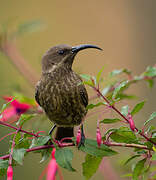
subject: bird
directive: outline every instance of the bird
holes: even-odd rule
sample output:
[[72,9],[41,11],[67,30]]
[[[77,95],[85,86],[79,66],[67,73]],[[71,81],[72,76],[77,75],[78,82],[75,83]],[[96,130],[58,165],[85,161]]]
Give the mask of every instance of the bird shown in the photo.
[[[84,44],[75,46],[65,45],[67,44],[63,44],[52,47],[43,55],[42,62],[42,72],[40,80],[37,82],[35,90],[35,98],[38,104],[42,107],[50,121],[54,122],[54,125],[49,133],[50,135],[57,126],[55,137],[56,140],[60,140],[67,137],[74,137],[74,126],[77,126],[81,124],[84,117],[86,116],[87,112],[88,98],[88,94],[86,89],[80,76],[72,70],[72,66],[74,61],[75,56],[82,50],[90,48],[94,48],[99,50],[103,50],[99,47],[94,45],[88,44]],[[83,125],[82,127],[82,133],[83,131]]]

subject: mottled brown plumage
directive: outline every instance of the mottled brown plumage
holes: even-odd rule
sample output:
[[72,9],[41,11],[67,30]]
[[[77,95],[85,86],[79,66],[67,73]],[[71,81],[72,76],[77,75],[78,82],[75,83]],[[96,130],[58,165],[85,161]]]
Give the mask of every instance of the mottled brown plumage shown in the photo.
[[56,135],[56,139],[60,139],[68,136],[73,136],[73,126],[78,125],[82,122],[83,117],[87,114],[86,106],[88,105],[88,95],[86,90],[79,75],[75,73],[72,69],[72,65],[74,58],[78,51],[88,48],[94,48],[101,49],[96,46],[90,45],[82,45],[73,47],[66,45],[59,45],[54,47],[53,47],[47,51],[43,57],[42,62],[42,73],[41,78],[38,82],[36,86],[36,90],[35,97],[38,103],[44,110],[46,114],[51,121],[55,123],[58,128]]

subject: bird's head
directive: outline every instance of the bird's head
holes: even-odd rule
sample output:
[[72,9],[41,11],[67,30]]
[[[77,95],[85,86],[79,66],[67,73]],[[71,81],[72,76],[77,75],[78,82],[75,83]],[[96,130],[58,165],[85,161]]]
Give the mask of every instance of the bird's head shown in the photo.
[[74,58],[77,53],[82,50],[89,48],[93,48],[101,50],[103,50],[97,46],[88,44],[84,44],[86,45],[80,45],[72,47],[68,45],[58,45],[51,48],[46,52],[42,59],[42,68],[43,72],[47,72],[52,71],[56,68],[66,67],[70,69],[71,69]]

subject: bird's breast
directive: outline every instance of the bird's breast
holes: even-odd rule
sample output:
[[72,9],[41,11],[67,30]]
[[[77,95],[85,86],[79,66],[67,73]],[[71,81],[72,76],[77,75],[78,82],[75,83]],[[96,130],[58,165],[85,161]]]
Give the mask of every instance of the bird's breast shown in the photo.
[[82,86],[82,82],[78,75],[74,73],[70,73],[72,74],[65,75],[63,76],[59,74],[58,76],[51,76],[43,77],[42,82],[41,80],[40,86],[42,86],[40,92],[40,96],[42,100],[41,106],[42,106],[50,120],[54,121],[57,125],[70,126],[76,125],[80,124],[87,111],[86,110],[85,106],[81,103],[81,99],[79,89],[79,85],[81,84]]

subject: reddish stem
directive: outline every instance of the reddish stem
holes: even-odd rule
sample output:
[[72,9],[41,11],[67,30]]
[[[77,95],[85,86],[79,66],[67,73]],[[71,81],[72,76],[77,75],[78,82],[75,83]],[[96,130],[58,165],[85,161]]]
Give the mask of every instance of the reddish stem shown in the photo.
[[[0,121],[0,124],[11,128],[16,130],[20,129],[18,128],[13,126],[7,123]],[[21,129],[18,131],[20,131],[27,134],[37,137],[39,137],[39,135],[37,134],[32,133]]]
[[[42,145],[44,146],[40,146],[29,149],[26,150],[26,152],[31,152],[44,149],[53,148],[54,148],[54,145]],[[74,143],[63,143],[58,145],[60,146],[58,147],[64,147],[75,146]],[[1,155],[0,159],[3,159],[4,160],[9,158],[9,154],[6,155],[2,156]]]
[[[113,110],[117,113],[128,123],[129,123],[129,120],[122,114],[121,113],[113,104],[112,106],[108,99],[104,96],[103,95],[100,91],[100,90],[95,87],[92,88],[102,97]],[[135,129],[138,133],[139,132],[139,134],[143,137],[148,141],[155,145],[156,145],[156,143],[149,138],[143,133],[145,132],[140,132],[139,131],[138,128],[135,127]]]

